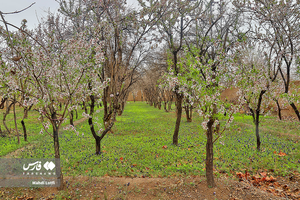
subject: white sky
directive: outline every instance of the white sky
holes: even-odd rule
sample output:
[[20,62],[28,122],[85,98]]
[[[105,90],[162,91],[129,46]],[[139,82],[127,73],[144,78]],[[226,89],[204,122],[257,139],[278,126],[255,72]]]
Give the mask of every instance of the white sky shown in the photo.
[[[21,25],[21,21],[26,18],[28,28],[31,29],[37,26],[38,22],[38,19],[42,18],[47,16],[47,12],[49,11],[52,13],[56,13],[59,6],[59,4],[54,0],[0,0],[0,11],[4,13],[18,11],[16,10],[21,10],[27,7],[33,3],[36,2],[33,6],[26,10],[20,13],[16,14],[5,15],[5,20],[19,27]],[[136,4],[137,0],[127,0],[127,4],[130,6]],[[0,25],[2,25],[1,21]]]
[[53,12],[57,11],[58,7],[58,3],[53,0],[0,0],[0,11],[4,13],[18,11],[16,10],[21,10],[27,7],[31,4],[35,2],[36,2],[32,7],[20,13],[16,14],[4,15],[5,16],[5,20],[19,27],[21,25],[21,21],[24,19],[28,20],[27,24],[29,28],[34,28],[38,23],[38,18],[45,17],[47,16],[47,11]]

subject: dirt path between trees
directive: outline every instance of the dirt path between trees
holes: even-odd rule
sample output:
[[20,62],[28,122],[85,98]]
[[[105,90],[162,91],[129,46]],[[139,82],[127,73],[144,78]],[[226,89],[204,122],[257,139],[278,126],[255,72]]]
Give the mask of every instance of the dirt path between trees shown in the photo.
[[86,199],[110,199],[119,200],[123,199],[134,200],[147,200],[158,199],[162,200],[166,199],[183,200],[189,199],[210,200],[218,199],[219,200],[228,199],[235,200],[239,199],[250,200],[289,199],[287,198],[277,197],[265,191],[259,189],[246,183],[235,181],[228,177],[224,177],[216,179],[217,187],[213,188],[208,188],[204,177],[200,177],[196,176],[192,177],[153,178],[136,178],[114,177],[105,176],[103,177],[94,177],[80,176],[72,177],[64,176],[64,188],[61,192],[54,188],[10,188],[4,189],[0,188],[0,198],[6,199],[10,199],[14,198],[26,200],[31,199]]

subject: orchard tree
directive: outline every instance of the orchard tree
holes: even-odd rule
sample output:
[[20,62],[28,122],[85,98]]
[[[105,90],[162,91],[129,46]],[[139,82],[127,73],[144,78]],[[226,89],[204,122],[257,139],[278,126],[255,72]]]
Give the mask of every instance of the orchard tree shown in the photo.
[[142,85],[144,89],[150,87],[157,87],[157,89],[152,89],[158,91],[158,94],[148,93],[148,96],[151,95],[155,97],[159,97],[161,102],[163,102],[163,106],[165,111],[168,112],[171,110],[171,106],[173,102],[174,97],[174,93],[172,89],[173,88],[170,88],[168,83],[166,83],[166,78],[164,74],[169,71],[168,70],[168,47],[169,46],[165,45],[161,48],[157,48],[151,52],[148,56],[147,61],[147,67],[144,71],[145,76],[146,76],[143,82],[146,82],[147,80],[151,80],[154,82],[150,84],[144,83]]
[[[179,90],[191,103],[191,105],[195,105],[195,110],[199,115],[203,117],[202,127],[206,133],[207,140],[206,145],[206,173],[207,183],[209,187],[214,187],[216,186],[213,175],[213,145],[224,132],[229,125],[233,120],[233,115],[238,109],[238,107],[230,103],[221,101],[220,92],[226,88],[222,83],[222,79],[228,79],[227,74],[229,66],[227,55],[221,50],[214,52],[218,54],[218,59],[209,61],[205,66],[202,62],[200,58],[195,56],[199,49],[194,48],[193,53],[186,51],[185,59],[179,61],[189,67],[184,76],[174,76],[171,71],[169,78],[170,86],[180,85]],[[221,122],[218,118],[222,118],[225,122]],[[226,117],[223,116],[227,113]]]
[[261,51],[252,49],[248,47],[243,54],[241,51],[241,55],[240,66],[239,64],[236,76],[237,86],[239,89],[238,95],[243,99],[249,109],[255,125],[255,130],[257,145],[257,151],[260,151],[261,147],[261,143],[259,131],[260,116],[264,114],[269,107],[271,102],[270,94],[272,85],[273,85],[277,82],[275,82],[278,72],[277,70],[275,74],[271,74],[272,70],[268,64]]
[[298,64],[297,59],[299,57],[300,37],[299,33],[300,21],[300,5],[298,1],[286,0],[288,1],[279,1],[257,0],[252,1],[248,0],[249,1],[235,1],[235,6],[249,13],[249,17],[254,21],[255,27],[256,39],[262,41],[266,44],[265,49],[275,49],[269,58],[273,60],[276,56],[282,59],[283,64],[278,66],[279,73],[283,81],[284,87],[284,92],[283,96],[287,99],[297,116],[300,122],[300,114],[295,102],[299,101],[299,96],[291,94],[290,87],[292,72],[296,70]]
[[[111,5],[111,9],[106,9],[104,21],[106,25],[111,28],[109,32],[104,32],[105,44],[105,54],[106,60],[105,65],[106,69],[105,72],[107,77],[110,78],[111,82],[108,95],[113,95],[118,98],[113,98],[110,104],[116,106],[117,109],[122,109],[125,101],[126,93],[130,92],[130,87],[139,79],[140,74],[138,72],[142,62],[145,58],[153,45],[152,43],[154,39],[150,34],[151,31],[157,22],[165,12],[165,7],[158,1],[150,1],[151,7],[144,7],[138,10],[139,11],[129,9],[123,1],[112,1],[105,4],[107,7]],[[110,110],[106,113],[111,113],[113,107],[110,105]],[[159,10],[160,14],[155,13]]]
[[149,45],[152,39],[148,37],[150,32],[160,17],[155,11],[160,10],[163,15],[164,11],[164,7],[160,6],[159,1],[152,1],[153,8],[147,9],[140,9],[139,11],[133,10],[126,6],[126,1],[119,1],[115,0],[111,1],[79,1],[73,0],[68,2],[60,1],[61,11],[64,15],[68,16],[76,28],[74,30],[81,31],[93,27],[97,29],[90,31],[89,38],[96,38],[103,42],[103,51],[105,59],[102,70],[98,75],[101,81],[109,80],[109,87],[105,88],[103,92],[103,98],[104,114],[103,121],[106,128],[108,128],[108,124],[115,121],[115,112],[119,111],[119,114],[122,114],[130,89],[140,76],[138,72],[142,62],[150,49]]
[[[20,142],[19,137],[16,118],[15,105],[18,104],[23,108],[23,116],[21,122],[22,127],[23,131],[24,141],[27,141],[27,132],[25,123],[24,118],[25,120],[28,116],[28,111],[30,111],[33,105],[32,105],[25,103],[27,99],[26,100],[25,94],[19,91],[13,90],[5,86],[5,83],[2,88],[3,98],[4,96],[2,103],[8,102],[12,102],[6,106],[6,111],[4,114],[3,119],[3,123],[7,131],[10,132],[7,127],[5,121],[6,117],[9,113],[11,108],[11,106],[13,106],[13,110],[15,126],[16,131],[18,139],[18,143]],[[8,48],[4,49],[2,53],[4,53],[6,57],[10,58],[11,62],[12,62],[16,65],[18,65],[18,61],[23,58],[19,55],[15,55],[15,50],[13,45],[12,45]],[[22,91],[25,91],[27,87],[28,81],[28,80],[19,79],[17,76],[11,76],[11,78],[15,78],[14,82],[18,82],[19,85],[22,89]],[[26,20],[22,20],[22,26],[20,27],[21,31],[18,32],[20,33],[11,33],[14,34],[19,34],[18,37],[23,38],[27,37],[26,36],[24,32],[23,34],[22,31],[26,31]],[[9,40],[11,38],[6,36],[6,42],[10,44],[14,41]],[[10,71],[11,74],[14,75],[16,71]],[[7,69],[3,68],[3,75]],[[8,33],[6,32],[4,31],[4,34]]]
[[[78,104],[93,94],[101,96],[101,92],[105,86],[100,82],[95,80],[98,78],[96,71],[102,67],[103,55],[101,52],[102,46],[98,44],[95,40],[88,40],[84,34],[80,34],[72,35],[70,38],[63,41],[57,39],[57,32],[49,26],[41,27],[32,34],[9,23],[5,22],[6,27],[9,25],[18,29],[19,34],[12,34],[7,30],[2,32],[3,36],[7,38],[7,48],[12,50],[13,54],[21,57],[17,63],[10,61],[9,57],[5,58],[5,62],[2,61],[2,67],[6,72],[1,78],[6,87],[13,91],[18,91],[25,95],[24,104],[30,105],[34,105],[39,108],[39,112],[42,120],[46,120],[49,122],[43,123],[44,130],[52,136],[54,141],[55,158],[60,158],[59,143],[58,135],[61,125],[68,115],[70,111],[74,109],[76,104]],[[27,88],[22,88],[17,79],[28,80]],[[96,84],[93,91],[89,90],[88,84],[92,79]],[[58,178],[63,188],[63,178],[61,173]],[[52,125],[52,134],[47,131]],[[62,109],[59,107],[62,102]],[[23,32],[27,37],[23,37]],[[58,167],[60,163],[56,163]]]
[[[203,13],[202,7],[204,2],[200,1],[193,1],[171,0],[167,0],[162,2],[169,10],[161,19],[157,25],[159,35],[158,37],[167,44],[170,55],[170,66],[175,76],[179,75],[184,72],[180,68],[178,64],[179,60],[179,54],[183,49],[185,37],[187,37],[191,27],[192,22],[198,17],[200,17]],[[177,117],[173,137],[173,144],[178,146],[178,138],[179,132],[182,113],[182,104],[184,97],[179,90],[179,86],[175,84],[174,92],[176,100],[176,109]],[[159,11],[156,12],[160,15]]]
[[[204,4],[201,17],[194,20],[190,30],[190,37],[186,39],[186,46],[185,54],[180,61],[180,66],[186,66],[187,70],[179,75],[174,73],[174,71],[170,71],[170,85],[174,86],[178,85],[178,90],[182,95],[188,97],[189,102],[196,105],[196,112],[203,117],[202,126],[206,132],[207,141],[206,144],[206,173],[207,183],[209,187],[215,187],[213,172],[213,143],[222,135],[233,119],[233,113],[237,112],[239,105],[235,106],[228,102],[221,101],[220,94],[225,88],[225,83],[230,81],[235,57],[238,53],[238,50],[243,42],[239,37],[244,34],[242,30],[239,30],[240,24],[242,22],[241,13],[233,9],[228,8],[233,6],[224,1],[218,2],[209,1]],[[219,118],[226,118],[225,123],[220,123]]]

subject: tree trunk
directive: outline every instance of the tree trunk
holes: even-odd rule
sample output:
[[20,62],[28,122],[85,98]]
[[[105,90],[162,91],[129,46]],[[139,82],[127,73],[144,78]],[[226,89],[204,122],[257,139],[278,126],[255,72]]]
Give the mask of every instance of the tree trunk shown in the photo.
[[96,133],[95,128],[94,130],[93,119],[91,118],[89,118],[88,121],[89,126],[92,134],[95,140],[96,146],[96,150],[95,154],[98,155],[102,154],[101,153],[100,142],[100,138]]
[[102,99],[104,108],[104,113],[103,122],[105,126],[106,120],[108,117],[108,107],[107,96],[107,92],[108,88],[104,88],[103,97]]
[[207,128],[208,128],[206,132],[207,137],[206,150],[206,173],[207,183],[208,187],[215,187],[216,185],[214,181],[213,168],[213,125],[214,121],[211,117],[207,124]]
[[7,97],[3,98],[2,99],[0,105],[0,109],[3,109],[4,107],[5,102],[7,101]]
[[[259,119],[257,119],[255,125],[256,129],[256,133],[257,145],[257,151],[260,151],[260,146],[261,144],[259,132]],[[258,118],[259,118],[259,114],[258,116],[255,117]]]
[[102,154],[101,153],[101,141],[99,136],[98,135],[95,139],[96,145],[96,150],[95,154],[98,155]]
[[192,121],[192,116],[193,110],[193,106],[190,105],[189,107],[190,111],[189,114],[190,112],[189,118],[191,123]]
[[282,119],[281,110],[278,100],[275,100],[276,104],[277,104],[278,112],[278,116],[281,121]]
[[3,118],[3,122],[4,126],[8,133],[10,133],[10,131],[6,124],[6,118],[10,111],[10,109],[13,103],[9,104],[8,105],[8,101],[7,100],[6,111],[4,114]]
[[14,96],[13,108],[14,118],[15,128],[17,136],[18,144],[20,144],[20,140],[17,126],[16,114],[15,109],[16,100]]
[[175,109],[176,116],[176,118],[178,114],[177,103],[178,105],[177,98],[176,96],[175,104],[176,110]]
[[[261,144],[259,132],[259,123],[260,113],[260,109],[262,101],[263,96],[266,91],[267,90],[262,90],[260,93],[257,106],[257,109],[256,109],[254,117],[256,117],[255,120],[256,133],[257,145],[257,151],[260,151],[260,146]],[[252,113],[254,113],[253,111],[252,109]]]
[[192,106],[188,105],[187,104],[184,108],[186,112],[186,116],[187,122],[192,122]]
[[96,133],[95,128],[94,130],[93,120],[92,116],[93,116],[95,105],[95,99],[94,95],[91,95],[90,98],[91,103],[90,106],[90,110],[89,115],[91,116],[88,120],[88,125],[89,123],[90,130],[95,140],[96,146],[96,150],[95,154],[98,155],[102,154],[101,153],[100,142],[100,138]]
[[59,185],[58,190],[63,190],[63,175],[61,170],[59,172],[59,169],[61,169],[59,159],[60,159],[59,141],[58,132],[59,134],[59,127],[57,125],[57,119],[56,112],[54,112],[51,114],[53,122],[52,124],[53,128],[54,150],[55,150],[55,165],[59,167],[56,167],[56,173],[58,182],[60,186]]
[[118,109],[118,116],[121,116],[122,114],[122,109],[120,109],[122,108]]
[[118,116],[121,116],[123,113],[125,105],[125,102],[121,102],[120,107],[118,110]]
[[158,105],[159,110],[161,110],[161,102],[159,101],[157,105]]
[[21,122],[22,125],[24,138],[24,141],[27,141],[27,133],[25,123],[23,118]]
[[74,126],[74,114],[72,113],[74,113],[72,109],[70,112],[70,125]]
[[24,107],[24,112],[23,119],[27,119],[28,117],[28,112],[31,110],[32,106],[32,105],[28,108],[29,107]]
[[171,109],[172,105],[172,100],[170,100],[168,104],[168,113]]
[[290,104],[298,118],[299,122],[300,120],[300,114],[297,108],[294,103],[292,103]]
[[168,102],[164,101],[164,108],[165,112],[168,112],[167,105]]
[[183,99],[181,95],[180,94],[176,94],[176,103],[177,101],[176,105],[177,117],[176,121],[175,128],[173,136],[173,143],[174,145],[178,145],[178,137],[180,125],[182,112],[182,99]]
[[0,135],[1,137],[5,137],[6,136],[5,133],[2,132],[1,125],[0,127]]

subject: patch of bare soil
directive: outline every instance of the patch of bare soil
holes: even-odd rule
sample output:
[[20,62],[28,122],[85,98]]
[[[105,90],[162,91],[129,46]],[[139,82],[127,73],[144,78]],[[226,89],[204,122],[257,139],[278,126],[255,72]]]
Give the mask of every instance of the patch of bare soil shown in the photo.
[[268,172],[260,170],[255,174],[253,175],[246,171],[245,173],[239,172],[236,173],[237,177],[238,177],[240,182],[241,182],[247,187],[255,186],[257,188],[264,191],[271,193],[275,196],[282,197],[288,199],[300,199],[300,175],[298,172],[290,173],[288,176],[284,177],[276,177],[278,178],[273,177],[271,172]]
[[114,177],[104,176],[106,177],[95,177],[78,176],[74,177],[64,177],[64,189],[59,191],[55,188],[0,188],[0,199],[18,199],[22,200],[37,199],[112,199],[116,200],[125,199],[135,200],[152,199],[166,199],[183,200],[187,199],[216,200],[214,199],[223,200],[235,200],[239,199],[250,200],[255,199],[259,200],[280,199],[289,199],[288,196],[284,198],[275,196],[271,193],[254,186],[245,182],[239,182],[225,176],[216,180],[217,187],[213,188],[208,188],[204,177],[183,177],[161,178],[136,178]]

